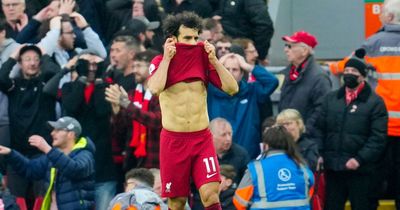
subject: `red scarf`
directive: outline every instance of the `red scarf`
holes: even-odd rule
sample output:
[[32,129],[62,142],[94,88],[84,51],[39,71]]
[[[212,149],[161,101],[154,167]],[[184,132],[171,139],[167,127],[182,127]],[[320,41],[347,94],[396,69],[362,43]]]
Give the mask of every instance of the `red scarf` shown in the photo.
[[[132,133],[132,137],[129,146],[135,148],[134,154],[137,158],[146,156],[146,147],[147,131],[146,126],[145,126],[137,121],[133,120],[132,121],[133,128]],[[129,96],[130,101],[132,101],[135,106],[143,111],[148,111],[148,107],[150,99],[151,99],[152,95],[148,89],[144,94],[143,92],[144,90],[142,85],[138,84],[136,87],[135,92]]]
[[365,85],[365,82],[361,83],[357,88],[358,89],[353,90],[349,88],[346,87],[345,91],[346,95],[345,93],[346,99],[346,105],[348,105],[357,98],[360,92],[361,92]]
[[94,87],[95,89],[94,83],[91,83],[85,87],[84,92],[84,96],[86,104],[89,104],[91,97],[94,91]]
[[251,83],[256,81],[256,79],[252,73],[250,72],[248,76],[248,81],[246,82]]
[[291,81],[295,81],[299,76],[300,73],[304,68],[306,64],[308,59],[306,59],[302,64],[297,67],[294,65],[291,66],[289,74],[289,77]]

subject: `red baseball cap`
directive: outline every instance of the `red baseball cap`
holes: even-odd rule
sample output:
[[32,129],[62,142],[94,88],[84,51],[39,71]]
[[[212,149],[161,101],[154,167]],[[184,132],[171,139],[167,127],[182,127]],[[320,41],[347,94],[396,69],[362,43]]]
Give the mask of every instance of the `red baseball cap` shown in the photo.
[[292,36],[284,36],[283,35],[282,40],[289,42],[297,43],[302,42],[306,44],[312,48],[316,48],[315,47],[318,43],[316,37],[309,33],[305,31],[297,31],[299,32],[295,32]]

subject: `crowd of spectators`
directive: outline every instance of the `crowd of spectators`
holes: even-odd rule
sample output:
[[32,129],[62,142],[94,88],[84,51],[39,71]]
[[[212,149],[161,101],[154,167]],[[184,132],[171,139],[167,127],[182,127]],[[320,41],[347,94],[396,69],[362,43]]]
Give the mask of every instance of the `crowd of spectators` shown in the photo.
[[[249,176],[261,175],[254,168],[258,159],[266,164],[273,160],[269,151],[280,154],[288,149],[266,136],[266,129],[279,127],[287,137],[281,139],[298,150],[291,159],[281,158],[293,165],[297,173],[316,171],[325,163],[328,174],[328,209],[339,209],[349,190],[360,189],[364,192],[349,194],[354,209],[364,209],[363,205],[372,206],[378,197],[367,192],[379,192],[380,174],[364,175],[382,167],[385,151],[391,151],[391,158],[397,160],[396,150],[399,139],[399,102],[393,102],[392,97],[399,99],[400,91],[394,90],[398,81],[398,72],[382,70],[389,66],[377,58],[394,56],[398,59],[400,51],[376,52],[382,49],[373,44],[377,43],[391,47],[400,41],[400,0],[385,0],[382,17],[383,29],[363,45],[364,51],[358,49],[354,56],[331,68],[332,73],[345,73],[344,85],[334,93],[329,76],[316,61],[314,48],[318,45],[317,37],[303,30],[282,38],[283,49],[289,65],[280,72],[284,75],[277,117],[273,116],[270,96],[278,87],[279,81],[275,75],[268,71],[268,52],[274,31],[273,23],[268,13],[267,1],[261,0],[2,0],[2,10],[0,21],[0,143],[0,171],[3,175],[5,194],[23,199],[30,210],[40,198],[57,197],[57,202],[44,200],[43,205],[53,209],[56,204],[60,210],[69,205],[84,205],[83,209],[107,209],[115,195],[122,197],[129,192],[140,194],[144,191],[160,196],[159,157],[162,118],[158,95],[148,90],[147,81],[153,69],[152,59],[162,53],[164,41],[163,21],[167,16],[189,11],[203,17],[203,27],[199,34],[199,42],[207,41],[215,46],[218,59],[238,83],[239,92],[231,97],[210,83],[207,87],[208,116],[215,149],[221,168],[220,198],[223,209],[235,209],[233,202],[234,193],[245,173],[247,178],[242,186],[251,186]],[[68,139],[72,142],[67,152],[55,143],[58,137],[53,132],[74,130],[68,127],[56,127],[65,116],[81,129]],[[371,69],[369,62],[379,72],[377,94],[367,81],[368,73]],[[83,170],[67,164],[84,164],[67,161],[83,154],[90,159],[85,166],[93,170]],[[203,209],[198,191],[194,190],[186,208]],[[74,201],[60,199],[65,186],[85,195],[70,196]],[[336,183],[344,179],[358,180],[341,188]],[[274,142],[278,148],[268,148],[268,142]],[[32,172],[33,168],[41,166],[42,172]],[[397,83],[380,82],[389,78]],[[400,209],[400,200],[397,194],[396,204]],[[308,176],[304,179],[309,184],[313,182]],[[78,183],[84,183],[83,188],[75,187]],[[5,203],[13,200],[2,197]],[[392,31],[396,35],[390,36],[387,31]],[[389,112],[389,128],[386,127]],[[75,174],[66,176],[65,171]],[[76,182],[75,177],[84,177]],[[55,175],[57,185],[53,185]]]

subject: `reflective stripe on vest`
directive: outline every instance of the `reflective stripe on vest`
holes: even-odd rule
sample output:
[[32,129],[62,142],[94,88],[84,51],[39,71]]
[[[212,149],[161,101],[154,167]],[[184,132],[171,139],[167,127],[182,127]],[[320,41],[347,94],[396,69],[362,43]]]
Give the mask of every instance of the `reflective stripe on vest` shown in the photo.
[[400,118],[400,111],[388,111],[388,114],[389,118]]
[[237,202],[238,201],[242,206],[247,207],[250,205],[250,201],[247,201],[242,198],[239,196],[235,194],[234,196],[234,200],[235,198]]
[[49,210],[51,205],[52,199],[51,195],[53,188],[53,186],[55,182],[56,172],[56,168],[52,167],[50,170],[50,181],[49,186],[45,195],[44,199],[42,203],[41,210]]
[[255,164],[255,168],[257,176],[258,183],[259,195],[261,198],[265,198],[267,201],[267,195],[265,187],[265,183],[263,170],[260,161],[257,161],[253,164]]
[[263,200],[256,202],[254,202],[251,206],[251,208],[264,209],[276,208],[291,207],[295,207],[306,206],[310,204],[309,200],[307,199],[300,199],[298,200],[294,200],[280,201],[270,202]]
[[376,80],[377,78],[377,72],[375,71],[368,71],[368,77],[372,78]]
[[258,189],[261,200],[259,201],[254,201],[254,202],[251,206],[251,208],[264,209],[276,208],[289,207],[295,207],[306,206],[310,204],[308,193],[309,177],[309,176],[306,170],[302,165],[300,166],[302,171],[303,171],[303,176],[305,183],[305,192],[306,198],[304,199],[291,200],[281,201],[268,201],[267,196],[267,192],[265,188],[264,174],[263,171],[262,166],[260,161],[255,161],[254,163],[255,169],[257,176],[257,181]]
[[376,75],[377,79],[388,80],[400,80],[400,73],[378,73],[377,71]]

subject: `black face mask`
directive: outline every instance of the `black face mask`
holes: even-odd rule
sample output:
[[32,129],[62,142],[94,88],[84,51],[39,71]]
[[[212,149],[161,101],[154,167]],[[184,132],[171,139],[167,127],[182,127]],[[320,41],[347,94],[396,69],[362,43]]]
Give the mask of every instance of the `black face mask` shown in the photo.
[[343,77],[344,82],[345,86],[351,89],[352,89],[358,86],[359,84],[358,80],[358,76],[357,75],[349,74],[344,74]]

